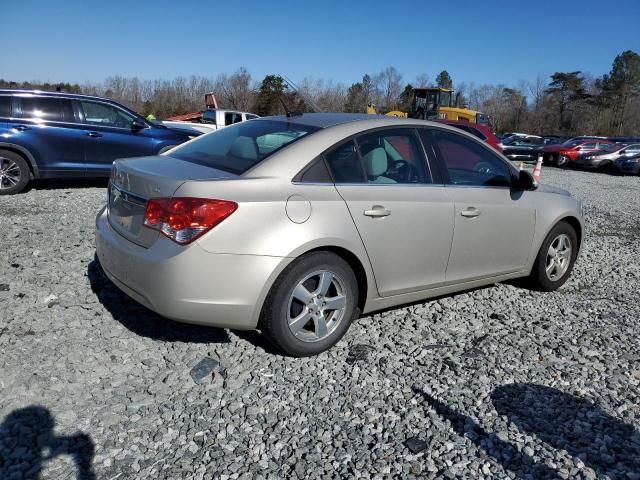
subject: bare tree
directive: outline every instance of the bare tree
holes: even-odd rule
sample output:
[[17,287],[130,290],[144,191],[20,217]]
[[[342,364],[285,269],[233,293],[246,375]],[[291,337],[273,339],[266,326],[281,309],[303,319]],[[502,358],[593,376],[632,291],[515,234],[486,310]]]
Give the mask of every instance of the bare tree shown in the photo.
[[216,91],[219,95],[219,99],[224,107],[245,111],[249,110],[255,101],[255,91],[251,84],[251,75],[243,66],[230,76],[222,73],[216,80]]
[[402,79],[402,75],[397,71],[395,67],[388,66],[374,77],[374,82],[379,93],[382,104],[388,109],[392,109],[396,108],[400,101],[400,96],[403,90]]

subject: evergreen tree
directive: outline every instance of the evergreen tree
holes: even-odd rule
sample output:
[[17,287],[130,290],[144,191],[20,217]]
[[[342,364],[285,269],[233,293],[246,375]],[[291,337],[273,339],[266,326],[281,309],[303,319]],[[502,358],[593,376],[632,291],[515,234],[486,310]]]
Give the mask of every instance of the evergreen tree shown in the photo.
[[436,78],[436,83],[438,87],[447,89],[451,89],[453,85],[453,82],[451,77],[449,73],[445,70],[444,70],[440,72]]
[[263,79],[256,98],[253,110],[255,113],[261,116],[266,116],[275,114],[281,111],[281,99],[288,88],[287,84],[281,76],[277,75],[268,75]]

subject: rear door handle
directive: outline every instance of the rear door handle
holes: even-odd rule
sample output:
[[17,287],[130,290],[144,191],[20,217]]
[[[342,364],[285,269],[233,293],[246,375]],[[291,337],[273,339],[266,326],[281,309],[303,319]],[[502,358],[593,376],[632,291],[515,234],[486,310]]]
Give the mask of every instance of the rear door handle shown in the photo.
[[385,217],[390,215],[391,211],[380,205],[374,205],[371,209],[367,210],[366,210],[362,213],[366,216],[373,217]]
[[461,215],[465,217],[470,218],[478,217],[481,213],[479,210],[474,207],[469,207],[461,211]]
[[97,138],[102,137],[102,134],[99,133],[94,131],[89,131],[91,132],[86,133],[86,135],[92,138]]
[[30,130],[30,127],[23,125],[17,125],[12,128],[18,131],[25,131]]

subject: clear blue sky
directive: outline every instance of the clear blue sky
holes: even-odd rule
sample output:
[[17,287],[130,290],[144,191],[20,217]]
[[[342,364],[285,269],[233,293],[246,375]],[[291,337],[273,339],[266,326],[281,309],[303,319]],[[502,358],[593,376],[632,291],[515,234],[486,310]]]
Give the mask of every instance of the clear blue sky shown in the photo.
[[455,83],[463,82],[516,84],[520,80],[560,71],[580,70],[598,76],[608,71],[616,54],[628,49],[640,52],[640,0],[581,1],[577,0],[520,0],[404,1],[400,0],[338,1],[243,1],[189,0],[123,1],[55,0],[0,0],[2,43],[0,58],[0,78],[15,80],[98,82],[111,75],[136,76],[144,79],[167,78],[183,75],[215,76],[245,66],[257,80],[269,73],[282,73],[297,81],[305,77],[330,79],[348,84],[359,80],[364,73],[376,73],[387,66],[395,66],[409,82],[421,73],[427,73],[433,81],[439,70],[448,69]]

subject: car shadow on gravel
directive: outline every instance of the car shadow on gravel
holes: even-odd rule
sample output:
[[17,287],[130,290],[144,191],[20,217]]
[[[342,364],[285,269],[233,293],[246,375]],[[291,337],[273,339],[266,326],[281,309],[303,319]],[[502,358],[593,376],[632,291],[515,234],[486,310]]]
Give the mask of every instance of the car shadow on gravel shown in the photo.
[[[523,434],[536,436],[552,448],[565,451],[575,459],[579,459],[599,476],[607,474],[611,478],[640,478],[640,432],[630,425],[608,414],[594,403],[549,387],[526,383],[516,383],[496,387],[491,394],[491,399],[498,414],[504,417]],[[561,478],[560,472],[538,461],[521,449],[484,429],[470,417],[460,413],[423,391],[414,387],[414,392],[420,394],[439,416],[448,421],[456,433],[467,438],[490,455],[506,469],[521,478]]]
[[56,190],[63,189],[86,188],[107,188],[108,182],[108,178],[80,178],[76,179],[42,179],[36,180],[29,184],[28,188],[36,190]]
[[[72,457],[77,474],[76,478],[80,480],[92,480],[96,478],[92,468],[95,446],[89,435],[78,433],[68,436],[59,436],[54,434],[55,421],[50,411],[42,406],[33,405],[21,409],[15,410],[8,415],[0,425],[0,479],[20,478],[26,480],[37,480],[41,478],[41,474],[45,463],[63,455]],[[71,478],[69,473],[62,478]]]
[[135,334],[161,341],[193,343],[227,343],[231,340],[226,330],[219,328],[186,324],[172,321],[161,316],[143,306],[129,297],[123,292],[106,276],[97,258],[88,264],[87,273],[91,288],[96,295],[99,301],[112,316],[116,320]]

